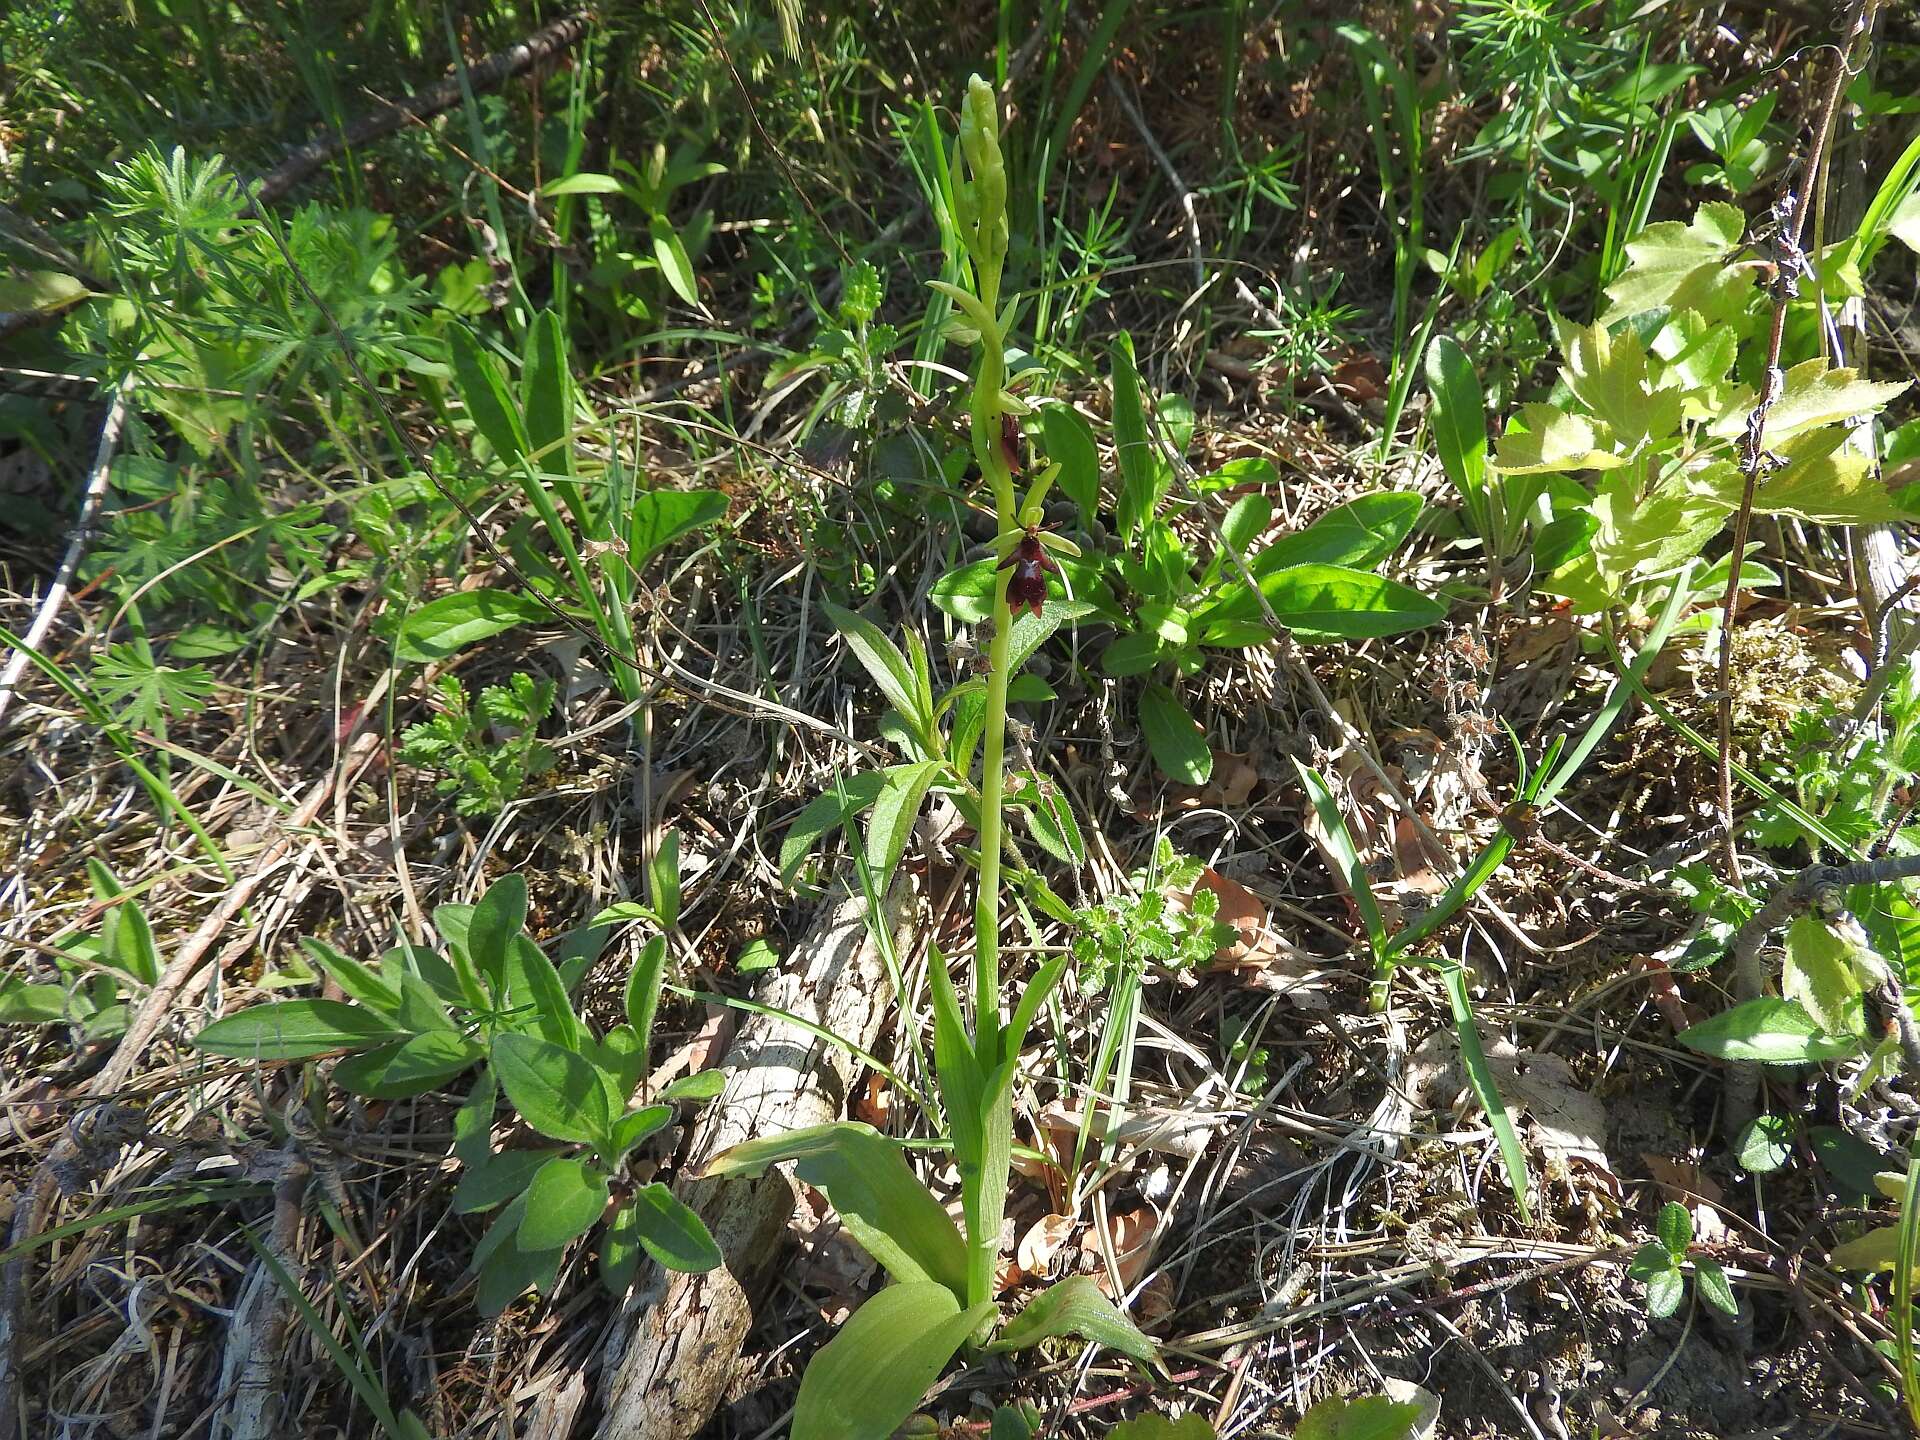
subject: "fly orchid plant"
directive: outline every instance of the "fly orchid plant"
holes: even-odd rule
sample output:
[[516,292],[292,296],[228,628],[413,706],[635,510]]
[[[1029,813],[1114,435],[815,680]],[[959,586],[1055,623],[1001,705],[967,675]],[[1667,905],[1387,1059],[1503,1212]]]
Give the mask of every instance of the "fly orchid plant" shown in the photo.
[[[958,283],[932,282],[957,307],[947,334],[977,351],[968,406],[972,450],[998,520],[991,638],[984,674],[934,698],[924,649],[910,632],[905,655],[869,621],[836,608],[833,623],[894,706],[911,762],[846,778],[807,809],[790,830],[782,867],[792,876],[813,838],[870,807],[865,861],[882,887],[897,864],[925,794],[936,785],[948,794],[979,835],[970,1026],[948,967],[936,952],[929,967],[935,1028],[934,1068],[961,1191],[964,1232],[914,1173],[899,1142],[857,1122],[842,1122],[748,1142],[713,1159],[708,1175],[758,1176],[770,1164],[793,1162],[798,1179],[826,1193],[850,1232],[889,1273],[892,1283],[858,1309],[812,1360],[801,1385],[792,1430],[795,1440],[884,1440],[910,1414],[954,1355],[967,1345],[1003,1353],[1073,1333],[1144,1361],[1156,1347],[1084,1274],[1061,1281],[1034,1299],[1003,1327],[995,1301],[1000,1239],[1010,1176],[1013,1083],[1025,1034],[1069,962],[1063,954],[1046,962],[1026,987],[1010,1019],[1002,1016],[999,952],[1005,808],[1025,808],[1035,841],[1069,859],[1083,852],[1069,811],[1036,777],[1022,778],[1010,802],[1004,763],[1008,701],[1017,670],[1072,609],[1047,597],[1056,554],[1078,555],[1072,544],[1041,531],[1042,506],[1060,466],[1042,466],[1023,499],[1017,494],[1021,418],[1031,409],[1009,389],[1005,355],[1016,306],[1000,296],[1008,240],[1007,189],[994,90],[977,75],[970,80],[952,161],[954,219],[965,250]],[[1018,865],[1019,883],[1042,910],[1069,920],[1072,913],[1030,872]],[[971,776],[975,743],[983,753],[977,786]]]

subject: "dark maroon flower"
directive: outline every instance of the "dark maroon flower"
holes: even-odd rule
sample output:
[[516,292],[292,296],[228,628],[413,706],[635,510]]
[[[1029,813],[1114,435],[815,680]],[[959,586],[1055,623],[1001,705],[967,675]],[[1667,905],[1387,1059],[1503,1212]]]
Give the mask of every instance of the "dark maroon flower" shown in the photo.
[[1029,530],[997,568],[1013,568],[1007,591],[1010,615],[1016,616],[1025,611],[1037,617],[1041,614],[1047,595],[1046,573],[1059,571],[1058,565],[1042,544],[1034,531]]
[[1003,458],[1011,474],[1019,474],[1022,468],[1021,445],[1021,432],[1017,421],[1012,414],[1002,413],[1000,443]]

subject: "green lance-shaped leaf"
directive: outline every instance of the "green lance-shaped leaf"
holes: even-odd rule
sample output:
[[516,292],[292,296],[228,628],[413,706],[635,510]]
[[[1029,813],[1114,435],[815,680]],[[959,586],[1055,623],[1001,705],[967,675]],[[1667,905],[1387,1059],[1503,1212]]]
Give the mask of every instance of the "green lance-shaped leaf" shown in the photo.
[[565,1245],[592,1228],[605,1210],[610,1192],[605,1174],[575,1157],[549,1159],[535,1174],[526,1192],[526,1209],[515,1240],[526,1251],[542,1251]]
[[606,1141],[612,1124],[608,1094],[599,1071],[581,1056],[535,1036],[505,1032],[494,1039],[491,1051],[491,1068],[509,1100],[529,1126],[552,1138],[596,1144]]
[[961,1345],[994,1310],[990,1301],[963,1311],[951,1291],[941,1284],[917,1282],[891,1285],[860,1307],[811,1361],[803,1378],[792,1426],[792,1440],[887,1440],[918,1404]]
[[1140,702],[1140,718],[1150,752],[1159,768],[1172,779],[1192,785],[1204,784],[1212,772],[1213,755],[1201,728],[1170,689],[1157,683],[1150,684],[1143,690]]
[[888,768],[884,773],[885,781],[874,805],[867,831],[867,861],[874,873],[875,889],[884,891],[904,853],[927,790],[944,768],[939,762],[928,761]]
[[514,627],[551,618],[552,612],[529,597],[502,590],[476,589],[439,597],[408,613],[395,639],[395,656],[401,663],[424,664],[450,657],[468,645]]
[[1809,1063],[1843,1057],[1860,1049],[1856,1038],[1827,1035],[1802,1005],[1794,1001],[1772,997],[1762,997],[1734,1007],[1678,1034],[1678,1042],[1699,1053],[1725,1060],[1785,1064]]
[[710,1177],[757,1177],[770,1165],[794,1161],[796,1177],[826,1194],[854,1238],[899,1281],[932,1281],[963,1295],[966,1281],[965,1247],[952,1219],[912,1173],[898,1144],[864,1123],[842,1122],[798,1130],[737,1145],[710,1160],[704,1173]]
[[994,1351],[1013,1351],[1029,1348],[1047,1339],[1073,1334],[1144,1361],[1156,1353],[1155,1345],[1132,1321],[1101,1293],[1091,1276],[1074,1275],[1051,1286],[1030,1302],[987,1348]]
[[690,1273],[701,1273],[718,1267],[724,1259],[705,1224],[662,1183],[654,1181],[637,1191],[631,1202],[634,1236],[647,1253],[668,1269]]
[[361,1007],[323,999],[302,999],[252,1007],[208,1024],[193,1040],[196,1048],[218,1054],[270,1061],[302,1059],[339,1051],[367,1049],[407,1038],[391,1021]]

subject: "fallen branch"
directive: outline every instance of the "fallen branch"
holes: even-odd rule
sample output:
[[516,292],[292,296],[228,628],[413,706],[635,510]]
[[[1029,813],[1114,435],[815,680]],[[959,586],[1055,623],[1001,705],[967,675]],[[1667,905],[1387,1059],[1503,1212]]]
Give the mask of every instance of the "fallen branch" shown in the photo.
[[1723,598],[1716,682],[1718,812],[1728,881],[1738,888],[1741,875],[1733,810],[1731,676],[1733,631],[1758,482],[1769,461],[1764,442],[1768,419],[1785,386],[1780,361],[1789,304],[1799,293],[1801,278],[1812,273],[1801,239],[1831,140],[1838,107],[1850,73],[1849,58],[1857,40],[1867,32],[1878,0],[1851,0],[1842,20],[1835,59],[1797,186],[1789,190],[1774,207],[1780,223],[1772,241],[1773,274],[1769,282],[1773,311],[1760,389],[1742,441],[1743,494],[1735,514],[1728,578]]
[[0,721],[4,718],[29,661],[29,653],[39,649],[65,602],[92,535],[94,521],[104,501],[112,459],[126,418],[128,385],[124,383],[115,390],[102,426],[77,518],[63,560],[26,633],[0,676]]
[[[315,134],[259,180],[253,196],[254,206],[276,200],[343,150],[360,146],[393,132],[410,121],[429,118],[454,107],[463,98],[462,79],[458,73],[399,100],[384,103],[381,109],[349,123],[342,129]],[[476,92],[493,87],[573,47],[587,34],[588,16],[576,13],[552,22],[519,43],[485,57],[466,69],[466,83]]]
[[[722,1267],[700,1275],[656,1270],[629,1299],[607,1342],[605,1411],[598,1433],[602,1440],[686,1440],[701,1430],[725,1394],[741,1344],[751,1327],[753,1301],[783,1255],[785,1232],[796,1205],[795,1181],[781,1169],[771,1169],[757,1181],[684,1179],[675,1187],[683,1201],[703,1217],[725,1258]],[[847,1051],[773,1014],[756,1012],[747,1019],[726,1056],[727,1086],[701,1120],[682,1176],[696,1176],[710,1158],[745,1140],[839,1119],[859,1062]],[[794,969],[774,977],[757,1001],[801,1017],[865,1051],[875,1042],[891,1001],[891,985],[862,900],[848,899],[826,909],[793,958]],[[895,927],[905,907],[906,886],[898,881],[887,899],[882,923]]]
[[[1789,303],[1798,295],[1802,277],[1813,272],[1800,243],[1813,195],[1819,186],[1838,108],[1850,72],[1849,57],[1858,38],[1866,33],[1878,0],[1851,0],[1844,13],[1833,66],[1798,182],[1774,207],[1779,224],[1771,244],[1773,273],[1769,282],[1773,311],[1759,391],[1741,443],[1743,482],[1741,498],[1735,513],[1727,583],[1723,597],[1716,675],[1717,809],[1726,878],[1736,888],[1743,886],[1733,799],[1731,670],[1734,627],[1758,481],[1769,462],[1764,440],[1768,418],[1785,385],[1780,360]],[[1736,1063],[1726,1086],[1726,1118],[1744,1124],[1756,1111],[1760,1077],[1757,1061]],[[1762,978],[1756,963],[1736,969],[1736,1001],[1758,998]]]

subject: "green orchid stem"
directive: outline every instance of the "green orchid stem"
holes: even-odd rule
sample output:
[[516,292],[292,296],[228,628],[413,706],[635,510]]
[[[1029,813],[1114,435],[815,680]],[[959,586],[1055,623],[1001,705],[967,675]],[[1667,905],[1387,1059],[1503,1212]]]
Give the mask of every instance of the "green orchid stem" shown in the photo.
[[[999,987],[1000,870],[1003,832],[1004,750],[1009,674],[1011,617],[1007,601],[1010,574],[1003,571],[996,582],[986,716],[984,725],[980,817],[980,872],[975,914],[974,999],[974,1051],[982,1068],[993,1074],[1003,1060]],[[993,1299],[1000,1235],[1008,1181],[1007,1149],[988,1145],[986,1164],[962,1175],[963,1207],[968,1229],[968,1306]]]
[[[963,306],[977,324],[979,360],[969,407],[975,458],[993,496],[999,533],[1004,536],[1020,528],[1012,473],[1002,447],[1006,379],[1004,322],[998,310],[1006,244],[1005,175],[998,144],[997,101],[991,88],[977,76],[970,81],[958,148],[965,154],[972,183],[958,200],[971,263],[973,304]],[[1010,573],[1002,570],[995,581],[980,793],[979,880],[975,917],[973,1052],[980,1072],[999,1075],[1004,1041],[1000,1004],[999,933],[1006,725],[1013,618],[1008,605]],[[962,1199],[967,1231],[967,1302],[970,1307],[992,1301],[1009,1176],[1010,1098],[1003,1093],[985,1099],[988,1113],[980,1117],[991,1135],[979,1166],[962,1168]]]

